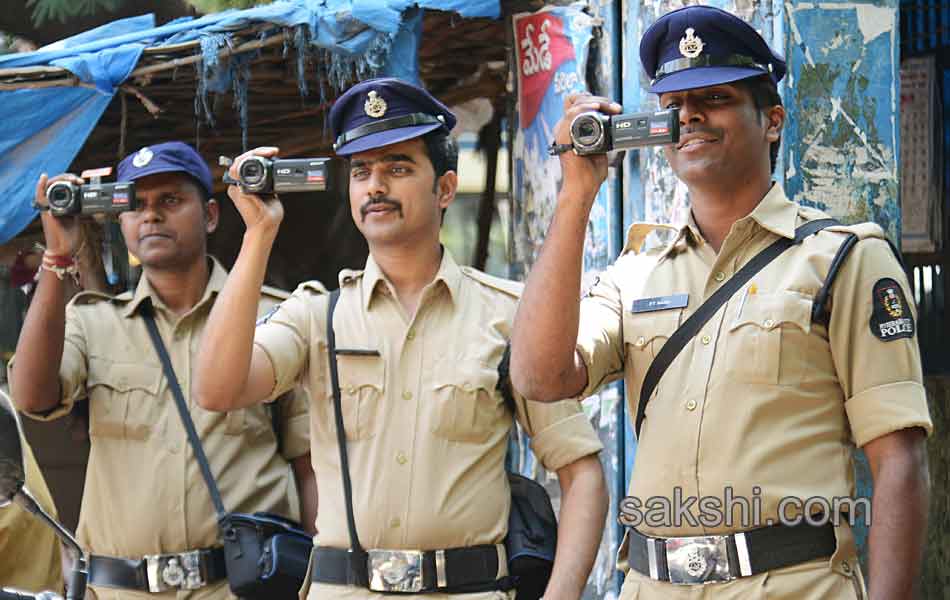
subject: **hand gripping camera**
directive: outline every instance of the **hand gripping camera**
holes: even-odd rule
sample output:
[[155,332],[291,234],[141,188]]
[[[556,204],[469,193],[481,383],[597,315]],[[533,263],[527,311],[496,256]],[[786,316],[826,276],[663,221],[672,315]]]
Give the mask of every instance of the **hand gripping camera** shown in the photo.
[[576,154],[581,155],[602,154],[616,150],[655,145],[673,144],[679,142],[679,118],[677,108],[655,112],[632,113],[610,116],[593,111],[580,114],[571,122],[570,131],[572,145]]
[[[287,192],[321,192],[327,190],[330,176],[330,158],[271,159],[258,156],[250,156],[240,164],[237,180],[232,179],[226,171],[223,179],[225,183],[240,185],[245,192],[256,194],[267,194]],[[226,157],[220,157],[219,162],[222,166],[230,166],[232,160]]]
[[85,171],[80,176],[91,179],[91,183],[80,186],[68,181],[55,182],[47,187],[46,197],[50,213],[57,217],[76,215],[114,214],[137,209],[134,182],[100,183],[101,177],[111,174],[111,168],[107,168]]

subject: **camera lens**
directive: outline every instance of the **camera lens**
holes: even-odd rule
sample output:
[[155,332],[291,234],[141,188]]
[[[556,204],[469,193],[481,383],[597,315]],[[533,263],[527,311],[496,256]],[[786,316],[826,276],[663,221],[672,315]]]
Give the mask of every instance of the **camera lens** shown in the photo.
[[73,194],[71,186],[63,183],[56,183],[51,186],[47,198],[50,206],[57,208],[65,208],[71,203]]
[[604,133],[604,127],[600,116],[595,113],[585,113],[576,117],[572,123],[571,128],[571,136],[574,144],[582,148],[594,148],[600,145],[603,139]]
[[240,168],[240,178],[243,183],[248,186],[254,186],[260,184],[263,180],[265,176],[265,167],[261,160],[256,158],[249,158],[243,162]]

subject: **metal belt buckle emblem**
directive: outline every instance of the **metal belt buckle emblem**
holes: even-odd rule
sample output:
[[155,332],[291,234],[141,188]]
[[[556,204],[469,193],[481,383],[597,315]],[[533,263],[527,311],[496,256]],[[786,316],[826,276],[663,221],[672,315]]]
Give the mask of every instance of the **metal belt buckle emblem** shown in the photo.
[[670,538],[665,540],[668,567],[671,584],[695,584],[725,582],[733,578],[730,572],[726,536],[698,536],[696,537]]
[[201,573],[200,552],[196,550],[184,553],[161,555],[149,555],[145,557],[147,576],[149,591],[155,593],[173,589],[192,590],[202,588],[206,583]]
[[378,592],[407,592],[412,593],[422,591],[424,586],[422,573],[423,551],[368,550],[368,563],[370,579],[369,586],[370,590]]

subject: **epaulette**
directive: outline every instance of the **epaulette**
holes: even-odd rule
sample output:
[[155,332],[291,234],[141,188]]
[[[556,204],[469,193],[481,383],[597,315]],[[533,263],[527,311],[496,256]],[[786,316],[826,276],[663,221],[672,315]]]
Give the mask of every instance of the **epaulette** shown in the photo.
[[71,303],[77,305],[90,305],[104,301],[130,301],[133,297],[132,292],[124,292],[118,295],[113,295],[93,290],[87,290],[78,293],[72,298]]
[[850,234],[854,234],[861,240],[869,238],[887,239],[884,231],[879,224],[872,222],[864,222],[851,225],[834,225],[826,228],[826,231]]
[[364,270],[348,269],[342,269],[339,274],[338,279],[340,287],[358,280],[362,277]]
[[307,280],[298,285],[297,290],[307,289],[318,294],[327,294],[329,293],[325,286],[318,280]]
[[[633,224],[628,228],[624,247],[621,252],[621,255],[631,252],[638,255],[641,252],[643,245],[649,234],[656,230],[665,230],[673,232],[678,232],[680,228],[672,225],[656,223],[640,222]],[[667,243],[660,248],[666,248]]]
[[282,289],[271,286],[263,285],[261,289],[261,295],[264,296],[281,301],[288,299],[290,297],[290,293]]
[[468,266],[461,266],[460,269],[463,274],[476,281],[486,286],[508,294],[515,298],[520,298],[524,287],[523,283],[518,282],[493,276]]

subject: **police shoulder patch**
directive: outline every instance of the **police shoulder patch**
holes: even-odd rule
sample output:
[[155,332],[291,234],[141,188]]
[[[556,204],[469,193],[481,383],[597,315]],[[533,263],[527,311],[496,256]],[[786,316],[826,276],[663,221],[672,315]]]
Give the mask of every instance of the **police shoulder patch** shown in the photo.
[[881,278],[872,287],[872,312],[870,320],[870,328],[873,335],[886,342],[902,338],[913,338],[915,334],[915,324],[912,313],[900,285],[893,278]]

